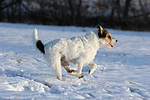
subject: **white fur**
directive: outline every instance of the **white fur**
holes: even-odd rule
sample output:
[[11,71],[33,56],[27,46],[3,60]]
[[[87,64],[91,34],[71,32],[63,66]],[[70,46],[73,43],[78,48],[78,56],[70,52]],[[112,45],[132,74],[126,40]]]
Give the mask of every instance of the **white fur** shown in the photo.
[[38,38],[37,31],[36,27],[33,32],[33,41],[35,45],[36,43],[39,39]]
[[[58,39],[51,41],[44,45],[45,54],[44,55],[45,60],[47,61],[52,68],[56,74],[58,79],[62,80],[62,75],[61,64],[68,72],[68,73],[74,76],[79,77],[83,77],[83,75],[81,74],[83,66],[86,65],[91,65],[92,67],[89,72],[89,74],[91,74],[96,70],[97,66],[93,61],[93,59],[94,59],[98,49],[99,49],[99,47],[106,44],[102,39],[98,38],[98,30],[94,31],[93,33],[93,31],[89,32],[89,33],[82,37],[75,37],[68,39],[64,38]],[[71,69],[68,62],[70,62],[76,65],[77,66],[77,70],[75,71],[71,71]],[[38,40],[37,31],[38,30],[34,29],[33,36],[34,41],[36,41]],[[69,72],[70,70],[71,72]]]

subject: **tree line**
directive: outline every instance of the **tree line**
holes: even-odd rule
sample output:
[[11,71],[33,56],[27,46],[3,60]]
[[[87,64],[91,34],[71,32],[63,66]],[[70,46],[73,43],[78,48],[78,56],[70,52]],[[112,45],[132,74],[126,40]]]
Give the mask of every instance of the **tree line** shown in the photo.
[[150,30],[150,1],[148,0],[0,0],[0,21],[3,22],[22,23],[33,24],[54,25],[65,25],[86,26],[90,26],[92,27],[98,24],[102,25],[103,27],[119,29],[138,30]]

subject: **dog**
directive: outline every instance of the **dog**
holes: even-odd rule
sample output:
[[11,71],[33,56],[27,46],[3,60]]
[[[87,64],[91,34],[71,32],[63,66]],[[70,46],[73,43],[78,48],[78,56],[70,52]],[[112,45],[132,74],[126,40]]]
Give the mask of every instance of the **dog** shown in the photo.
[[[43,53],[45,59],[49,64],[50,66],[54,71],[57,77],[57,79],[62,80],[62,71],[61,66],[63,66],[69,74],[77,77],[80,78],[84,77],[84,74],[82,74],[81,75],[83,66],[88,65],[92,66],[91,67],[90,71],[89,69],[89,74],[91,74],[96,70],[97,66],[93,61],[98,50],[101,45],[110,49],[113,47],[113,44],[116,44],[117,40],[113,37],[111,35],[109,32],[99,25],[98,25],[95,31],[92,31],[88,33],[84,36],[80,37],[76,37],[70,38],[69,39],[65,38],[58,39],[51,41],[44,45],[38,38],[37,31],[36,27],[33,32],[33,37],[34,43],[39,50]],[[77,66],[77,70],[72,70],[69,65],[69,61]]]

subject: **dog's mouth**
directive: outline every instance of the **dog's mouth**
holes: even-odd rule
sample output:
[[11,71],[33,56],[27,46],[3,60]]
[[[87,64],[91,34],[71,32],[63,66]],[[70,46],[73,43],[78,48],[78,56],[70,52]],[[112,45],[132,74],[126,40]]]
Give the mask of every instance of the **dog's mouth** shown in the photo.
[[112,45],[114,44],[108,43],[108,47],[112,47],[111,48],[114,46]]
[[110,40],[112,41],[106,41],[104,38],[105,43],[104,41],[104,46],[110,49],[114,47],[113,45],[116,44],[117,40],[115,39]]
[[110,43],[109,42],[110,47],[112,47],[114,46]]

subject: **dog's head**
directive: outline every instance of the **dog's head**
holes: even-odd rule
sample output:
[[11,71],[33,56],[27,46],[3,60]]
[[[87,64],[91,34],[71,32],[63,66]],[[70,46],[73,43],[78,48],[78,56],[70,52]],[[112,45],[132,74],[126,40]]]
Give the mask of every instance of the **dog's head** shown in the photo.
[[100,38],[100,40],[103,46],[109,48],[110,50],[113,46],[113,44],[116,44],[117,40],[113,37],[112,37],[110,33],[99,25],[97,25],[98,31],[98,38]]

